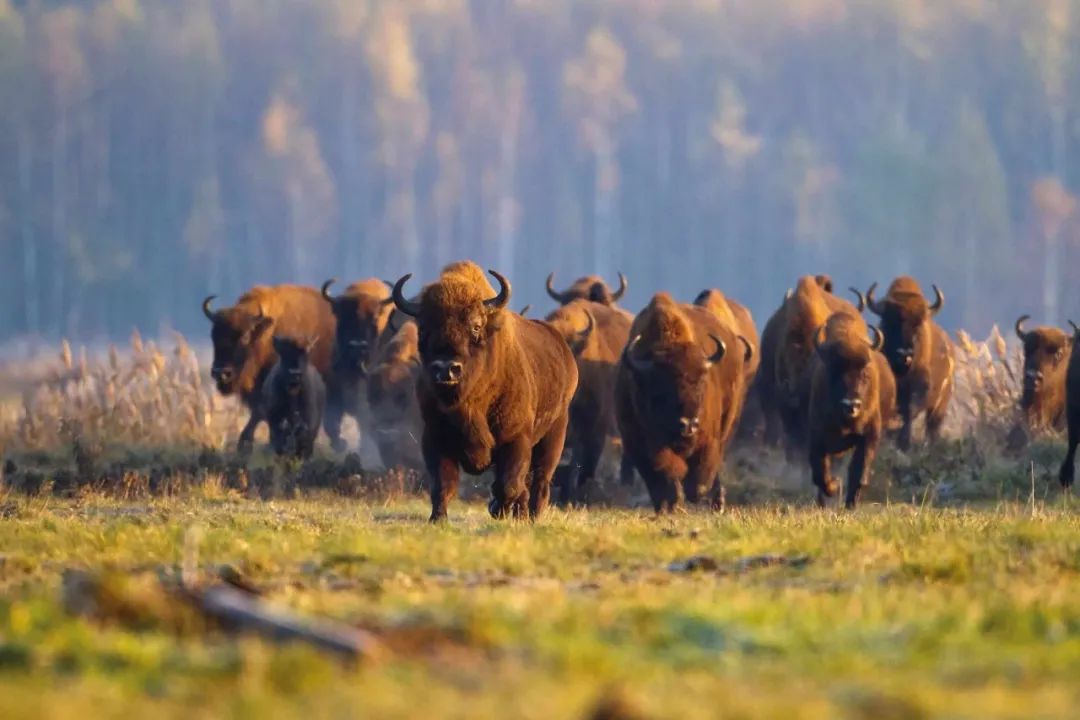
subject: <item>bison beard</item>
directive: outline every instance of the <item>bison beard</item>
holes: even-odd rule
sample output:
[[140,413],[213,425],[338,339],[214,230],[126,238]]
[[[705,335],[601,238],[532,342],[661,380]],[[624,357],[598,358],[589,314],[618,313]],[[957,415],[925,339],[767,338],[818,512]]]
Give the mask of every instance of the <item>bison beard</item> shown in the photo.
[[954,360],[952,344],[946,332],[932,320],[943,306],[944,298],[940,290],[934,285],[936,299],[933,305],[927,302],[917,282],[908,276],[901,276],[893,281],[885,297],[879,301],[874,298],[875,282],[866,293],[866,306],[880,318],[879,326],[885,337],[883,352],[889,362],[897,384],[897,403],[902,425],[897,442],[900,449],[907,450],[911,444],[912,422],[919,413],[926,412],[926,438],[933,441],[939,434],[952,396]]
[[240,297],[234,306],[214,311],[211,306],[214,296],[207,297],[202,306],[203,313],[212,324],[213,360],[211,373],[222,395],[237,394],[250,411],[250,417],[238,439],[238,451],[243,454],[250,453],[256,428],[265,418],[263,387],[266,378],[278,358],[272,344],[272,335],[318,338],[310,354],[311,363],[325,379],[329,375],[332,339],[335,331],[334,316],[318,291],[313,288],[291,285],[256,286]]
[[676,303],[668,294],[659,293],[633,322],[630,341],[621,359],[616,382],[616,417],[625,448],[645,482],[657,513],[678,509],[684,498],[694,502],[708,495],[717,503],[719,496],[718,475],[722,467],[725,448],[741,410],[744,356],[741,339],[705,309]]
[[879,351],[883,343],[881,332],[874,328],[876,340],[873,345],[865,338],[866,325],[847,314],[836,313],[816,333],[808,420],[809,458],[813,483],[818,488],[817,503],[823,507],[827,498],[837,495],[839,482],[831,473],[830,466],[833,458],[849,451],[854,452],[848,468],[845,507],[853,509],[863,488],[868,484],[870,470],[885,426],[893,412],[895,401],[895,384],[887,362]]
[[562,453],[569,416],[569,406],[579,379],[573,355],[559,334],[546,323],[531,321],[505,310],[511,294],[510,284],[498,273],[489,271],[502,287],[495,298],[479,267],[472,263],[458,263],[445,269],[437,281],[425,287],[418,302],[407,301],[402,291],[409,274],[396,283],[392,297],[400,311],[417,319],[422,367],[417,392],[424,425],[422,448],[425,464],[432,479],[432,521],[445,519],[450,498],[456,495],[461,468],[478,475],[494,463],[495,472],[490,509],[492,516],[538,517],[547,505],[552,476]]
[[1080,350],[1077,346],[1080,342],[1080,328],[1070,320],[1073,331],[1072,341],[1073,345],[1066,379],[1068,442],[1066,456],[1061,468],[1059,477],[1061,485],[1065,488],[1069,488],[1073,485],[1075,468],[1075,457],[1078,445],[1080,445]]

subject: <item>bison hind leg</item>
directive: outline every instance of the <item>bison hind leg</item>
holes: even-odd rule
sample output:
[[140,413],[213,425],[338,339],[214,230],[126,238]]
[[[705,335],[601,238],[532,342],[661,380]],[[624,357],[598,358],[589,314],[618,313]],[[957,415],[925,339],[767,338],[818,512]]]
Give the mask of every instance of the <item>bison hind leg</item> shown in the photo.
[[[566,412],[559,418],[548,432],[533,448],[531,460],[531,486],[529,494],[529,515],[534,520],[544,511],[549,501],[552,479],[563,453],[570,413]],[[574,473],[569,473],[565,480],[573,490]]]

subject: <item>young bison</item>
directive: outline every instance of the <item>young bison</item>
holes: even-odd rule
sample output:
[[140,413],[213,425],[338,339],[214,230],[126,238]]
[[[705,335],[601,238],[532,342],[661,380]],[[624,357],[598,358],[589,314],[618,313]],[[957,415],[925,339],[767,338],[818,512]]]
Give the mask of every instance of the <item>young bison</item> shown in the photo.
[[863,488],[868,484],[869,475],[884,429],[894,410],[896,391],[892,374],[884,357],[879,351],[883,345],[883,335],[874,327],[875,341],[872,345],[866,338],[866,325],[848,315],[839,313],[831,316],[815,337],[815,353],[808,418],[809,456],[813,483],[818,488],[817,503],[823,507],[827,498],[836,497],[839,482],[830,472],[831,459],[854,449],[848,470],[845,507],[853,509]]
[[326,405],[326,389],[321,375],[310,362],[309,355],[315,345],[315,341],[298,342],[294,339],[274,336],[273,346],[279,358],[268,378],[264,389],[271,444],[276,454],[292,456],[305,459],[311,456]]

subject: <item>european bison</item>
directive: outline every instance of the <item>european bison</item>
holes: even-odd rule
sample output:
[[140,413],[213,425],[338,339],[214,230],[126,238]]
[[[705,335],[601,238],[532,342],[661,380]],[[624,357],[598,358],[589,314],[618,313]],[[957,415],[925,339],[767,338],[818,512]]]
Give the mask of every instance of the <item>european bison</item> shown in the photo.
[[1024,314],[1015,323],[1015,331],[1023,346],[1024,363],[1020,407],[1026,427],[1032,431],[1049,428],[1061,430],[1065,423],[1066,391],[1066,376],[1072,349],[1072,338],[1057,328],[1042,326],[1026,331],[1023,326],[1030,316]]
[[[561,465],[556,475],[562,505],[573,502],[576,495],[587,493],[593,479],[607,438],[617,436],[614,408],[614,386],[619,359],[629,337],[630,321],[618,310],[599,303],[580,299],[574,300],[550,313],[546,319],[563,337],[576,358],[579,381],[570,409],[570,421],[566,444],[570,451],[571,465]],[[633,469],[625,453],[621,474],[624,484],[632,483]]]
[[789,290],[783,303],[767,324],[762,339],[762,363],[755,389],[766,417],[767,437],[776,435],[768,431],[768,424],[778,418],[786,436],[789,459],[801,456],[806,447],[806,424],[811,382],[811,362],[813,358],[815,333],[833,313],[843,313],[855,318],[860,325],[866,326],[856,307],[849,302],[832,294],[826,289],[833,286],[827,276],[808,276],[800,278],[794,290]]
[[417,325],[411,321],[405,323],[397,333],[379,349],[368,374],[368,399],[370,407],[371,429],[385,467],[423,468],[423,459],[420,452],[420,441],[423,425],[416,396],[416,386],[420,371]]
[[725,449],[741,410],[745,352],[749,351],[749,342],[721,323],[711,312],[699,307],[677,303],[666,293],[658,293],[632,323],[629,342],[622,355],[616,381],[616,416],[624,447],[645,482],[657,513],[676,510],[686,498],[693,503],[708,495],[717,504],[721,495],[718,474],[722,467]]
[[393,306],[389,288],[384,281],[373,278],[351,283],[340,296],[333,296],[329,291],[335,279],[326,280],[320,292],[336,317],[336,331],[333,344],[332,375],[329,379],[329,399],[324,423],[335,450],[340,452],[346,448],[340,437],[340,427],[344,415],[352,416],[361,430],[361,444],[366,440],[367,418],[366,380],[367,368],[381,343],[393,335],[388,329],[388,322]]
[[494,517],[540,515],[549,501],[551,479],[562,453],[569,417],[569,407],[579,379],[573,354],[556,330],[545,323],[527,320],[505,309],[512,293],[510,283],[497,272],[489,271],[501,286],[496,296],[474,263],[459,263],[445,269],[437,281],[423,288],[419,302],[408,301],[402,291],[410,275],[403,276],[394,287],[393,298],[400,311],[417,319],[422,370],[416,391],[424,423],[422,450],[426,467],[431,476],[432,522],[446,518],[448,500],[457,493],[460,469],[476,475],[494,464],[493,498],[488,508]]
[[326,388],[321,375],[311,364],[310,355],[316,343],[315,339],[301,341],[274,335],[273,346],[278,358],[266,381],[264,388],[267,419],[270,431],[270,442],[276,454],[306,459],[311,456],[326,404]]
[[222,395],[238,395],[252,413],[239,438],[238,449],[242,454],[250,453],[256,428],[265,418],[262,388],[266,377],[277,360],[271,339],[275,335],[318,338],[310,354],[310,362],[325,378],[330,371],[331,348],[335,330],[335,319],[326,303],[314,288],[291,285],[255,286],[242,295],[234,306],[214,311],[211,305],[216,296],[207,296],[202,305],[203,312],[212,325],[211,336],[214,348],[211,375]]
[[616,291],[612,292],[603,279],[597,275],[590,275],[579,278],[568,289],[561,291],[556,291],[553,286],[554,278],[554,273],[550,273],[546,281],[546,289],[549,296],[557,302],[564,305],[578,299],[590,301],[609,306],[614,306],[623,296],[627,288],[627,281],[624,273],[618,272],[619,287]]
[[895,409],[896,386],[888,362],[879,351],[883,345],[883,334],[874,327],[875,343],[867,340],[865,323],[846,313],[835,313],[816,334],[808,419],[809,459],[813,482],[817,489],[817,502],[821,506],[838,492],[838,480],[831,474],[830,463],[836,457],[853,449],[854,453],[848,467],[845,507],[853,509],[863,488],[867,485],[871,468],[885,427]]
[[926,412],[926,433],[929,440],[937,439],[953,392],[954,352],[948,334],[932,320],[943,306],[944,296],[935,285],[935,303],[928,303],[916,281],[907,275],[893,280],[884,299],[876,300],[874,294],[877,284],[873,283],[866,294],[866,307],[881,318],[879,326],[885,337],[883,351],[896,378],[898,412],[903,422],[897,441],[901,450],[910,448],[912,421],[921,412]]
[[1074,346],[1069,363],[1066,380],[1068,441],[1066,456],[1061,468],[1059,477],[1061,485],[1065,488],[1069,488],[1074,484],[1075,458],[1077,447],[1080,443],[1080,353],[1075,346],[1080,342],[1080,328],[1074,322],[1070,321],[1073,331],[1072,342]]

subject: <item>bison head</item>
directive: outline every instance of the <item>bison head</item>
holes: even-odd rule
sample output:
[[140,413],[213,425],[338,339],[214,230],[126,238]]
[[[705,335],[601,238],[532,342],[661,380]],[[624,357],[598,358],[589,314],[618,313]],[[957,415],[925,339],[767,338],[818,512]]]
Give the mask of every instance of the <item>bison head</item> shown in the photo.
[[845,423],[856,423],[861,419],[866,408],[868,395],[872,387],[873,353],[880,350],[884,344],[883,333],[877,328],[870,328],[876,338],[871,343],[853,330],[849,317],[835,314],[827,324],[822,326],[815,335],[815,349],[824,369],[826,388],[825,396],[829,413],[841,419]]
[[575,300],[587,300],[610,306],[618,302],[623,296],[627,288],[627,280],[623,273],[619,272],[619,288],[613,293],[601,277],[593,275],[580,278],[564,291],[556,291],[553,286],[554,273],[549,274],[546,281],[546,288],[550,297],[561,304],[565,305]]
[[1021,404],[1021,408],[1025,410],[1032,408],[1042,396],[1045,387],[1053,387],[1059,384],[1051,381],[1057,376],[1065,372],[1072,339],[1059,329],[1050,327],[1039,327],[1026,332],[1023,326],[1030,316],[1024,314],[1015,322],[1015,332],[1023,344],[1024,366]]
[[279,377],[289,395],[300,391],[309,366],[309,355],[317,340],[314,338],[303,341],[287,337],[273,336],[273,347],[278,356]]
[[388,429],[404,429],[415,397],[415,385],[420,362],[416,349],[417,341],[416,324],[411,322],[405,324],[392,341],[400,347],[401,351],[383,356],[370,372],[368,379],[368,399],[377,431]]
[[212,310],[211,305],[216,296],[209,296],[204,301],[201,308],[212,325],[211,336],[213,347],[213,359],[211,367],[211,376],[214,380],[220,393],[228,395],[234,392],[241,377],[251,372],[249,365],[255,346],[265,341],[268,331],[274,324],[273,318],[266,316],[260,308],[255,315],[240,307],[228,308],[216,311]]
[[334,370],[343,375],[364,376],[393,301],[390,297],[384,298],[361,292],[349,293],[336,297],[332,296],[329,291],[335,280],[331,279],[322,285],[322,295],[330,305],[337,321],[333,357]]
[[593,314],[587,307],[588,303],[584,301],[575,301],[557,309],[548,315],[546,319],[562,336],[575,356],[580,356],[587,346],[595,326],[595,320]]
[[937,286],[933,286],[936,301],[931,305],[920,292],[906,291],[891,291],[883,300],[875,300],[874,294],[877,284],[873,283],[865,295],[866,307],[880,317],[880,328],[885,337],[883,351],[896,377],[902,377],[908,373],[913,365],[920,340],[928,323],[942,308],[944,300],[943,294]]
[[511,284],[498,272],[489,270],[501,287],[495,298],[485,297],[490,291],[488,286],[463,273],[444,273],[437,282],[425,287],[419,302],[406,300],[402,290],[412,274],[404,275],[394,286],[392,297],[397,309],[417,320],[419,352],[425,378],[442,402],[451,403],[468,394],[468,388],[485,369],[488,345],[502,326],[503,314],[511,295]]
[[715,336],[709,335],[716,349],[708,355],[695,343],[687,342],[669,345],[649,351],[640,346],[641,336],[637,335],[624,349],[624,362],[631,372],[636,386],[635,405],[644,422],[660,434],[664,444],[681,451],[693,446],[700,428],[700,414],[704,398],[707,373],[724,356],[726,349],[724,342]]

